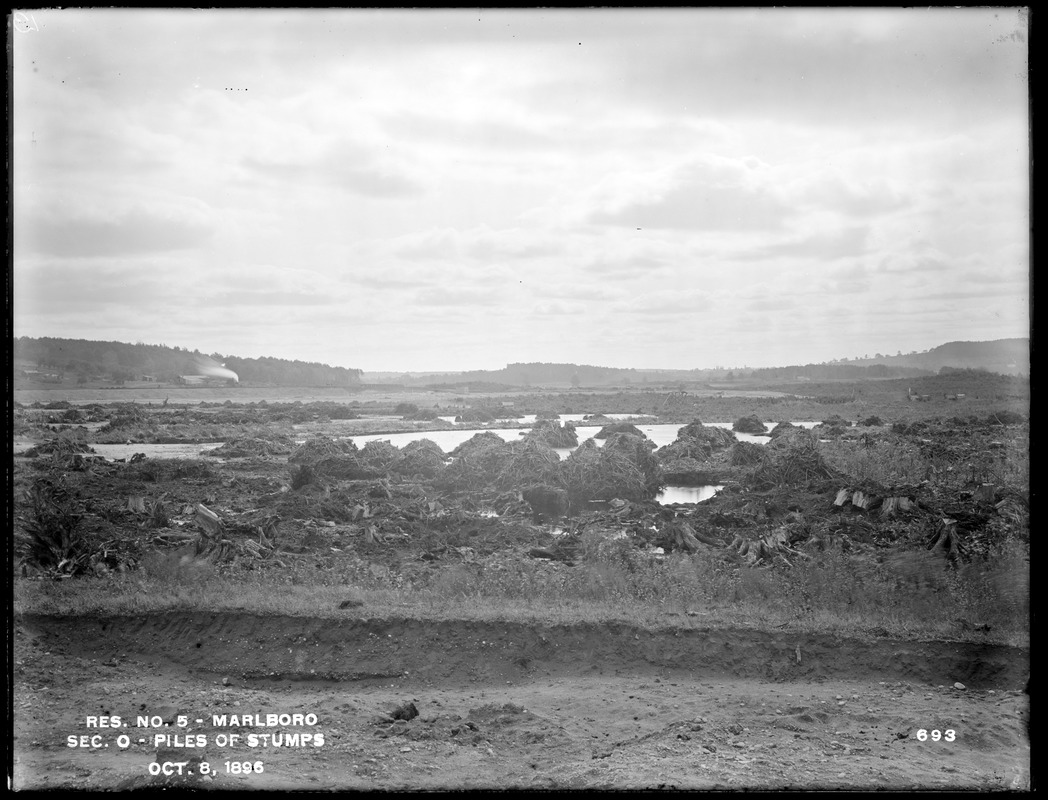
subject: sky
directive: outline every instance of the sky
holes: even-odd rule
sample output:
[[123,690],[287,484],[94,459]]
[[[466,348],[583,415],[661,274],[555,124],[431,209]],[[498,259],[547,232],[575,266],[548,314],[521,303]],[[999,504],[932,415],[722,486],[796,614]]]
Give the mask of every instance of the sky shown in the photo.
[[514,362],[565,362],[611,367],[692,369],[779,366],[924,350],[949,341],[1022,337],[1030,335],[1030,145],[1027,10],[1016,7],[976,9],[204,10],[34,10],[9,16],[12,74],[12,266],[9,310],[13,335],[162,344],[241,358],[280,357],[380,372],[497,369]]

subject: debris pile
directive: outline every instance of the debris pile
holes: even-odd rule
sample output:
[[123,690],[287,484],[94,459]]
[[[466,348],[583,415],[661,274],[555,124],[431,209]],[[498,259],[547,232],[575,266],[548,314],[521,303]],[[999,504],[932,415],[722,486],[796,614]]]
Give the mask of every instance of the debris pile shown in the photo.
[[77,454],[91,454],[96,452],[92,447],[70,435],[59,435],[30,448],[23,454],[27,457],[34,458],[44,455],[50,455],[60,458]]
[[308,464],[314,467],[318,462],[328,458],[358,453],[358,449],[352,441],[344,440],[336,440],[329,437],[316,436],[309,439],[294,449],[288,457],[289,464]]
[[778,487],[786,485],[807,484],[834,478],[834,473],[823,459],[819,451],[817,437],[802,428],[781,435],[764,446],[764,453],[760,463],[751,474],[749,482],[756,489]]
[[[594,500],[609,500],[617,498],[631,500],[651,499],[657,490],[658,478],[652,479],[645,471],[644,463],[638,463],[638,448],[631,453],[629,444],[615,446],[612,439],[603,447],[588,439],[562,463],[558,476],[560,484],[567,490],[573,503],[580,504]],[[645,448],[645,456],[651,457]],[[637,437],[624,437],[631,440]],[[642,443],[638,446],[643,449]]]
[[755,415],[749,415],[735,420],[732,426],[733,431],[750,434],[762,434],[766,433],[766,428],[763,422]]
[[722,428],[704,425],[696,420],[681,428],[675,441],[657,450],[657,458],[666,466],[672,462],[689,458],[698,461],[704,461],[717,451],[726,449],[734,445],[738,441],[733,433]]
[[763,458],[765,454],[765,447],[751,442],[738,442],[732,447],[731,454],[731,465],[736,467],[743,466],[752,466],[759,463]]
[[358,458],[363,464],[372,469],[384,472],[390,470],[395,462],[401,457],[400,449],[385,440],[373,440],[366,443],[359,453]]
[[769,433],[770,439],[774,439],[790,430],[796,430],[798,427],[787,421],[783,421],[776,424]]
[[278,434],[268,438],[252,437],[240,437],[232,439],[224,443],[217,448],[207,451],[207,455],[214,457],[233,458],[267,457],[289,455],[294,450],[294,441],[288,436]]
[[390,468],[392,472],[403,476],[433,478],[443,470],[447,457],[442,448],[430,439],[422,439],[408,443],[400,450],[399,457],[394,461]]
[[439,487],[459,491],[470,491],[491,487],[503,490],[519,490],[522,486],[557,483],[555,477],[561,459],[554,449],[543,443],[535,440],[525,440],[507,443],[501,440],[478,440],[476,436],[455,450],[456,457],[436,479]]
[[255,559],[267,559],[273,554],[279,530],[280,516],[268,515],[250,520],[232,521],[223,520],[218,514],[203,504],[198,504],[195,509],[195,521],[200,530],[200,535],[196,542],[195,555],[204,557],[216,564],[232,561],[239,557]]
[[593,437],[597,439],[605,439],[614,434],[629,434],[640,437],[646,438],[644,433],[636,426],[631,423],[625,422],[605,424]]
[[464,442],[454,449],[451,453],[452,458],[460,458],[485,447],[490,446],[498,446],[507,443],[499,435],[490,431],[484,431],[475,434],[468,440]]
[[528,440],[540,442],[554,448],[575,448],[578,444],[578,435],[575,427],[570,421],[562,425],[555,421],[549,420],[538,420],[524,438]]
[[319,475],[340,480],[355,480],[381,477],[382,473],[378,470],[371,468],[361,461],[358,450],[353,442],[345,440],[336,440],[326,437],[313,437],[293,450],[288,459],[289,464],[310,466],[315,475]]

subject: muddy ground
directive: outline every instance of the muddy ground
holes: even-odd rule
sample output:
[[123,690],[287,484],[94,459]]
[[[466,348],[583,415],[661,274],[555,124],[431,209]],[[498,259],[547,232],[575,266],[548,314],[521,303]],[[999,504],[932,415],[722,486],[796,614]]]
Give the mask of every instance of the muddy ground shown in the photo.
[[[711,629],[687,609],[667,612],[664,628],[654,631],[622,625],[553,625],[399,619],[355,601],[305,617],[186,613],[70,617],[18,616],[14,625],[14,785],[18,788],[127,789],[156,784],[228,789],[690,788],[1029,789],[1028,649],[993,643],[977,620],[958,619],[956,641],[893,641],[882,629],[852,640],[797,632]],[[707,429],[657,453],[625,446],[633,467],[590,459],[571,472],[538,447],[482,449],[453,461],[429,448],[345,448],[332,439],[332,405],[225,405],[213,408],[98,406],[21,409],[15,434],[42,447],[15,460],[16,533],[21,544],[32,523],[73,516],[95,548],[81,559],[35,559],[18,550],[16,581],[91,580],[163,567],[163,554],[202,561],[222,575],[242,576],[256,570],[343,575],[347,581],[429,584],[448,569],[529,560],[551,570],[573,570],[587,534],[626,533],[629,552],[651,560],[679,550],[742,568],[787,569],[795,559],[836,547],[881,569],[885,556],[935,552],[938,565],[976,559],[1003,536],[1029,536],[1029,487],[1008,479],[1016,457],[1028,448],[1029,420],[986,416],[899,423],[833,419],[791,445],[755,451]],[[859,452],[908,453],[930,468],[911,482],[859,480],[822,460],[818,448],[843,444]],[[194,442],[225,442],[214,454],[179,460],[132,456],[111,462],[90,453],[91,442]],[[680,481],[725,483],[724,491],[702,504],[665,508],[652,501],[651,488],[669,475]],[[317,714],[315,726],[213,726],[212,714]],[[138,714],[175,723],[161,732],[206,738],[206,748],[157,746]],[[323,734],[323,746],[244,746],[249,734]],[[88,728],[87,717],[120,715],[127,728]],[[543,486],[549,507],[533,505],[520,492],[529,483]],[[68,746],[67,737],[85,735],[108,747]],[[241,734],[237,746],[216,745],[218,734]],[[183,775],[150,774],[151,763],[174,773],[184,761]],[[125,750],[115,740],[124,731],[133,739]],[[343,435],[356,420],[337,420]],[[383,421],[359,420],[368,432]],[[905,580],[923,578],[908,566]]]
[[[650,632],[623,626],[536,626],[456,622],[430,625],[408,620],[368,619],[366,607],[330,619],[274,618],[229,614],[170,614],[117,618],[24,618],[15,627],[14,782],[19,789],[126,789],[187,784],[211,789],[310,790],[521,788],[864,789],[1024,789],[1031,785],[1022,653],[1000,648],[930,642],[893,642],[689,627]],[[238,723],[215,727],[213,715],[315,714],[311,725],[266,727]],[[272,747],[273,739],[248,743],[248,734],[322,733],[322,746]],[[204,748],[152,740],[157,733],[207,738]],[[88,728],[88,716],[115,717],[127,727]],[[246,762],[263,771],[231,775],[225,762]],[[97,747],[69,747],[67,738],[95,734]],[[139,715],[168,722],[160,728],[136,728]],[[150,775],[151,763],[174,773],[184,761],[183,776]],[[241,734],[237,745],[217,746],[215,736]],[[418,715],[395,721],[391,714],[407,707]],[[127,749],[119,748],[119,733],[132,737]],[[201,759],[215,774],[202,777]]]

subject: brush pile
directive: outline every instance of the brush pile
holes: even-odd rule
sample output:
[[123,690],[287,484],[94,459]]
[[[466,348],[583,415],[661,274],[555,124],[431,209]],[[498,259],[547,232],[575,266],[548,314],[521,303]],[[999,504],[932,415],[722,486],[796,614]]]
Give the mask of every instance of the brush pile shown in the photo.
[[765,454],[765,447],[760,445],[749,442],[738,442],[732,447],[730,460],[731,466],[752,466],[761,462]]
[[525,440],[508,443],[496,436],[492,439],[482,439],[477,435],[454,451],[454,459],[435,480],[439,487],[453,490],[468,491],[489,488],[504,490],[518,490],[523,486],[554,483],[560,459],[555,450],[542,442],[534,440]]
[[43,455],[49,455],[59,458],[67,457],[76,454],[95,453],[94,449],[85,443],[72,436],[66,435],[60,435],[32,447],[23,454],[27,457],[34,458]]
[[822,436],[829,436],[836,437],[842,435],[846,429],[851,427],[852,423],[839,415],[832,415],[815,427],[816,432]]
[[442,448],[430,439],[421,439],[407,444],[400,449],[399,458],[393,463],[391,470],[396,473],[408,477],[416,477],[433,478],[443,469],[447,457]]
[[764,423],[755,415],[750,415],[738,419],[733,423],[732,427],[733,431],[750,434],[764,434],[766,430]]
[[399,449],[386,440],[373,440],[366,443],[358,455],[359,461],[369,468],[380,471],[389,471],[395,462],[399,459],[401,454]]
[[824,461],[818,447],[818,438],[802,428],[781,435],[764,446],[764,451],[762,459],[751,475],[749,482],[753,488],[764,489],[792,485],[801,485],[834,478],[834,473]]
[[716,451],[723,450],[736,444],[737,440],[734,434],[721,428],[704,426],[697,420],[681,428],[675,441],[659,449],[656,454],[664,465],[684,459],[693,459],[700,462],[707,460]]
[[653,496],[661,487],[659,462],[653,455],[655,444],[642,434],[637,435],[630,433],[614,433],[608,437],[602,450],[606,452],[616,452],[626,457],[640,470],[644,477],[646,490]]
[[383,473],[370,467],[361,461],[356,445],[350,441],[339,441],[326,437],[319,436],[308,440],[294,450],[288,458],[289,463],[295,465],[305,465],[311,467],[315,475],[319,475],[340,480],[358,480],[382,477]]
[[506,441],[497,434],[489,431],[484,431],[473,435],[469,440],[464,442],[454,449],[451,453],[452,458],[457,459],[490,446],[496,446],[506,444]]
[[775,425],[770,432],[770,439],[774,439],[790,430],[796,430],[798,427],[789,422],[784,421]]
[[578,444],[578,437],[575,426],[569,422],[562,425],[552,420],[538,420],[524,438],[527,440],[540,442],[554,448],[575,448]]
[[604,425],[599,432],[594,435],[594,438],[601,439],[606,439],[613,434],[629,434],[634,436],[645,437],[644,433],[632,423],[622,422],[618,423],[613,423]]
[[133,404],[120,404],[117,411],[110,419],[108,423],[100,428],[99,433],[107,433],[121,429],[132,428],[151,427],[155,429],[156,425],[150,419],[148,414],[142,409]]
[[266,438],[254,437],[240,437],[229,440],[217,448],[207,451],[207,455],[214,457],[231,458],[239,458],[262,457],[289,455],[294,450],[294,441],[289,436],[277,434]]
[[357,454],[358,449],[353,442],[346,440],[335,440],[329,437],[315,436],[294,449],[289,456],[288,461],[292,464],[309,464],[314,466],[320,461],[332,457]]
[[573,505],[577,507],[590,500],[609,500],[613,499],[636,500],[651,499],[657,491],[658,479],[645,473],[646,462],[638,458],[640,451],[654,463],[650,453],[643,445],[643,441],[633,437],[623,436],[628,440],[636,440],[637,444],[630,443],[616,444],[612,438],[603,448],[591,440],[587,440],[560,465],[559,482],[568,492]]

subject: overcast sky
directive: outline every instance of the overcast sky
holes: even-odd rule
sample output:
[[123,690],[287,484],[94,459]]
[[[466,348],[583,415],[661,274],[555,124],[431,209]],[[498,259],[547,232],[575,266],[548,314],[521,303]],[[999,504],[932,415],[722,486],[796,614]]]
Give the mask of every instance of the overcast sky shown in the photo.
[[930,348],[951,340],[986,340],[1030,335],[1028,27],[1025,11],[992,9],[397,11],[261,11],[44,10],[13,16],[13,334],[163,344],[244,357],[274,356],[377,371],[492,369],[523,360],[618,367],[692,368],[783,365]]

